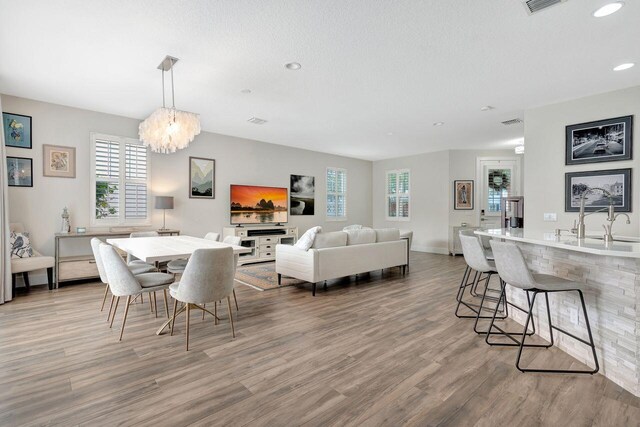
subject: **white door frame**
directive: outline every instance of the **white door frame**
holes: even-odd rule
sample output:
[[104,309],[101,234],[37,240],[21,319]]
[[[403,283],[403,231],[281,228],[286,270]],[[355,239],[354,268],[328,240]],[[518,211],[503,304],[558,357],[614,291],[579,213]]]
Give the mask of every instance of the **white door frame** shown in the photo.
[[521,156],[517,156],[513,156],[481,157],[476,157],[476,183],[478,190],[478,194],[477,223],[482,227],[481,214],[484,197],[484,189],[482,185],[483,179],[483,162],[488,161],[515,161],[516,173],[515,180],[511,181],[514,185],[513,194],[515,196],[521,195],[522,165]]

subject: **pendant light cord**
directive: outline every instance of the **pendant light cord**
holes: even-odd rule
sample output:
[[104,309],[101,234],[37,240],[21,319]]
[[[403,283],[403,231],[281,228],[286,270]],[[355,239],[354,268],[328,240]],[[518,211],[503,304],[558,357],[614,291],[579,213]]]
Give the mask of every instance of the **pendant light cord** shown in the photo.
[[174,86],[173,67],[174,63],[172,58],[171,60],[171,81],[172,99],[172,106],[175,110],[175,103]]
[[162,94],[163,104],[163,108],[166,108],[165,103],[165,90],[164,73],[164,69],[161,68],[162,82]]

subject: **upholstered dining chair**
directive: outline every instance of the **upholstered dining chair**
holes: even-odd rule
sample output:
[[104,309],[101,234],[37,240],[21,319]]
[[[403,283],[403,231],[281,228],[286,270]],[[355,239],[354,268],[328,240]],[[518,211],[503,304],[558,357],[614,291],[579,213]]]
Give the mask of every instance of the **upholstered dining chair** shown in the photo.
[[[216,325],[218,320],[217,311],[213,313],[204,307],[204,303],[216,302],[226,299],[232,335],[235,339],[235,333],[230,298],[233,292],[235,265],[232,247],[197,249],[190,258],[182,276],[180,282],[173,283],[170,287],[170,294],[175,299],[173,314],[170,326],[172,335],[173,335],[175,320],[178,315],[186,310],[186,351],[189,347],[190,319],[190,312],[192,308],[200,309],[214,316]],[[183,306],[178,311],[178,301],[183,302]]]
[[145,273],[134,276],[116,250],[110,245],[101,242],[99,249],[104,269],[112,295],[116,298],[115,305],[111,316],[110,327],[112,327],[117,310],[119,301],[121,297],[127,297],[121,331],[120,332],[119,341],[121,341],[125,326],[128,312],[132,297],[144,293],[150,293],[162,290],[164,294],[165,307],[167,318],[169,318],[168,300],[166,290],[174,280],[173,275],[164,273],[157,272]]
[[[29,272],[37,270],[46,269],[49,289],[53,289],[53,271],[55,264],[55,258],[50,256],[44,256],[42,255],[34,249],[32,256],[23,258],[11,258],[12,294],[15,295],[16,281],[16,275],[22,273],[23,278],[27,292],[30,289]],[[23,233],[25,230],[23,224],[19,223],[10,223],[10,230],[17,233]]]
[[[178,259],[170,261],[167,265],[167,272],[175,274],[182,274],[187,264],[188,259]],[[215,241],[219,241],[220,234],[215,232],[208,232],[204,237],[204,239]]]
[[[109,289],[108,281],[99,248],[100,244],[105,243],[99,239],[95,237],[91,239],[91,246],[101,282],[105,285],[105,291],[100,311],[103,311]],[[157,271],[154,267],[147,264],[134,264],[128,265],[128,269],[135,275]],[[111,302],[113,305],[113,297]],[[111,305],[109,310],[111,312]]]

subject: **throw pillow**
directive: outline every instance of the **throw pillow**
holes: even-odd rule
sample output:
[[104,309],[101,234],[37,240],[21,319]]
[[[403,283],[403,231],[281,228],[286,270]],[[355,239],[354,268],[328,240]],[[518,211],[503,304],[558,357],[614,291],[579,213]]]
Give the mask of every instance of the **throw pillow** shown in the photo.
[[33,250],[30,241],[28,232],[24,232],[18,233],[11,230],[10,238],[11,254],[11,258],[25,258],[33,256]]
[[298,240],[294,246],[307,252],[312,246],[315,240],[317,234],[322,231],[322,226],[316,226],[306,231]]

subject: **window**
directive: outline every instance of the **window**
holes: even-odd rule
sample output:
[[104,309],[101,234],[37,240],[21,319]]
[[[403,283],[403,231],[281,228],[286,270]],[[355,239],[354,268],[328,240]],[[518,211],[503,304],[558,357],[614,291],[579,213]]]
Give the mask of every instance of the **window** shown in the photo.
[[386,172],[386,220],[409,220],[410,204],[410,172],[407,168],[402,170],[391,170]]
[[140,141],[128,138],[96,134],[91,134],[92,175],[91,190],[91,199],[92,225],[150,225],[150,174],[148,150]]
[[326,208],[327,220],[346,221],[347,219],[347,209],[346,205],[347,195],[347,172],[345,169],[335,168],[327,168],[327,203]]

